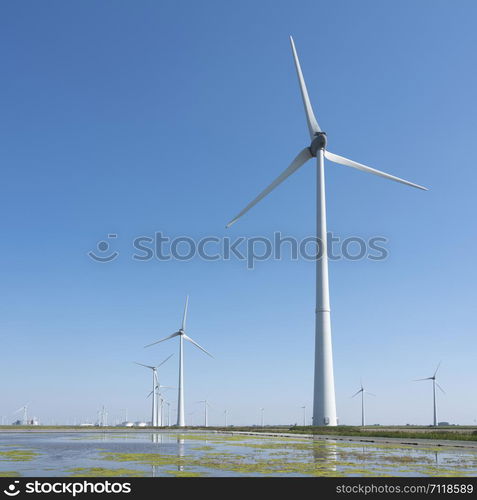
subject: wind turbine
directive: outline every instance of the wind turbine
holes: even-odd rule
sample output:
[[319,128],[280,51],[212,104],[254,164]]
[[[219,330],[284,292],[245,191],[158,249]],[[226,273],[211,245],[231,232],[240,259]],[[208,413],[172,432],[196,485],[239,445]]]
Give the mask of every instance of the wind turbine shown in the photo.
[[173,353],[163,361],[157,366],[146,365],[141,363],[133,362],[138,365],[152,370],[153,387],[152,392],[152,414],[151,423],[154,428],[158,425],[156,411],[157,400],[156,395],[156,389],[157,369],[161,366],[172,357]]
[[21,411],[23,412],[22,417],[22,425],[28,425],[27,411],[29,404],[28,402],[27,404],[26,404],[18,409],[14,412],[13,413],[15,414]]
[[200,400],[202,401],[197,401],[197,403],[204,403],[204,427],[208,427],[208,407],[210,407],[210,405],[207,400]]
[[301,408],[303,409],[303,426],[306,426],[306,406],[302,406]]
[[159,381],[157,370],[154,372],[156,384],[154,389],[148,394],[147,399],[152,395],[156,397],[156,406],[155,410],[156,420],[156,426],[163,426],[163,404],[165,400],[162,395],[161,389],[172,389],[173,387],[161,385]]
[[225,409],[224,412],[224,426],[226,429],[227,425],[227,409]]
[[107,421],[108,413],[104,405],[103,405],[100,411],[99,409],[97,413],[98,415],[98,426],[101,427],[106,427],[107,425]]
[[335,154],[326,149],[327,142],[326,133],[322,131],[315,117],[311,104],[293,39],[290,37],[291,46],[302,97],[311,141],[310,145],[301,150],[289,166],[266,188],[229,222],[226,227],[230,227],[234,223],[287,178],[296,171],[305,163],[312,158],[317,158],[317,238],[323,250],[321,258],[317,259],[316,276],[315,359],[313,414],[313,425],[318,426],[324,425],[329,426],[337,426],[332,350],[328,269],[326,208],[325,191],[324,159],[349,167],[373,174],[423,190],[427,188]]
[[187,295],[185,304],[181,328],[177,331],[165,338],[145,346],[146,348],[169,339],[179,336],[180,343],[179,344],[179,373],[178,396],[177,427],[185,427],[184,400],[184,392],[183,387],[184,383],[183,364],[183,340],[187,340],[212,358],[214,357],[185,333],[188,304],[189,297]]
[[375,394],[371,393],[364,388],[362,382],[360,382],[360,389],[351,397],[353,398],[359,394],[361,393],[361,426],[364,427],[365,425],[365,401],[364,397],[365,393],[371,395],[371,396],[375,396]]
[[264,425],[264,408],[260,408],[261,416],[261,426],[263,429]]
[[433,376],[421,379],[413,380],[416,381],[432,380],[433,384],[433,426],[437,428],[438,421],[437,417],[436,394],[436,385],[441,391],[441,392],[445,394],[445,392],[442,388],[438,383],[436,379],[436,376],[441,364],[441,362],[439,362],[439,363],[433,375]]

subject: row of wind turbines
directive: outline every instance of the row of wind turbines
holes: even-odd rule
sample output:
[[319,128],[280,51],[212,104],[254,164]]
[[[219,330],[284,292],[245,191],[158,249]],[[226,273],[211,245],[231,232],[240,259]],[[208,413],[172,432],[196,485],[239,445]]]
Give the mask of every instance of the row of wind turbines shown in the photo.
[[[441,364],[440,361],[433,375],[430,377],[419,379],[414,380],[415,382],[419,381],[423,381],[432,380],[433,406],[433,426],[436,427],[438,426],[437,406],[436,387],[445,395],[445,390],[438,384],[436,376]],[[353,398],[361,394],[361,426],[365,427],[366,423],[365,396],[365,394],[375,397],[376,395],[372,393],[365,389],[362,382],[360,382],[360,389],[350,397]]]
[[[189,300],[189,296],[186,297],[181,326],[179,330],[162,339],[147,345],[145,347],[153,346],[175,337],[179,337],[179,361],[178,388],[177,427],[186,427],[185,415],[184,372],[184,340],[186,340],[208,355],[213,358],[211,354],[185,333]],[[170,425],[170,403],[165,400],[161,391],[163,389],[173,389],[173,387],[160,384],[158,369],[168,361],[173,355],[171,354],[156,366],[135,362],[135,364],[151,370],[152,376],[152,389],[148,396],[152,396],[151,421],[153,427],[163,427],[165,424]],[[438,425],[437,411],[436,388],[445,393],[437,381],[437,374],[441,364],[440,361],[434,373],[431,377],[414,380],[417,381],[423,381],[432,380],[433,402],[433,427]],[[364,427],[366,423],[365,395],[377,396],[365,389],[361,380],[359,390],[351,396],[353,398],[361,394],[361,425]],[[210,402],[206,399],[196,402],[204,404],[204,425],[208,428],[208,410],[210,406]],[[264,408],[260,408],[260,425],[264,428]],[[302,406],[303,412],[303,425],[306,426],[306,406]],[[224,410],[224,417],[225,427],[227,427],[227,410]],[[168,405],[167,419],[166,420],[164,409],[164,404]]]
[[[186,326],[189,298],[187,295],[186,297],[181,326],[177,331],[162,339],[147,345],[144,347],[149,347],[179,336],[179,365],[178,388],[177,427],[186,427],[185,415],[184,388],[184,340],[189,342],[209,356],[213,358],[211,354],[190,337],[186,333]],[[173,355],[173,353],[157,366],[148,365],[136,362],[136,364],[147,368],[152,371],[152,389],[148,397],[152,395],[152,400],[151,421],[153,427],[162,426],[164,422],[164,403],[168,404],[161,393],[161,389],[170,389],[173,387],[161,385],[159,379],[158,368],[168,361]],[[209,404],[207,400],[198,401],[204,403],[205,411],[205,425],[207,428],[208,422],[208,408]],[[225,409],[225,422],[227,418],[227,414]]]
[[[230,227],[259,202],[284,181],[312,158],[316,158],[317,177],[316,235],[323,248],[327,249],[327,227],[325,185],[325,158],[331,162],[356,169],[421,190],[427,190],[427,188],[388,173],[378,170],[331,152],[327,148],[327,136],[318,124],[311,103],[293,38],[289,37],[311,142],[301,150],[286,169],[225,226]],[[337,421],[332,349],[331,320],[329,289],[328,258],[326,251],[316,262],[316,299],[315,322],[315,360],[313,406],[313,426],[337,426]],[[209,356],[212,356],[185,333],[188,300],[186,300],[182,324],[180,329],[167,337],[148,345],[154,345],[175,337],[179,337],[179,377],[177,423],[179,427],[185,426],[184,397],[183,346],[185,339]],[[160,386],[157,375],[157,368],[147,365],[143,365],[152,370],[153,384],[152,396],[153,400],[152,421],[157,424],[161,416],[161,405]],[[363,399],[363,422],[364,420],[364,388],[360,391]],[[434,423],[436,424],[436,412],[434,412]],[[435,374],[433,380],[435,390]]]

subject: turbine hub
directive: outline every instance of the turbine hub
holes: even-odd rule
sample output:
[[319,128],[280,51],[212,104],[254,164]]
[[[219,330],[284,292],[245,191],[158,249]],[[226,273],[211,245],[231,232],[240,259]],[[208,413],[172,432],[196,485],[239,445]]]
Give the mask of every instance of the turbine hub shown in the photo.
[[314,135],[314,136],[310,145],[310,151],[313,157],[317,156],[319,150],[324,150],[326,147],[327,142],[326,133],[324,132],[319,132]]

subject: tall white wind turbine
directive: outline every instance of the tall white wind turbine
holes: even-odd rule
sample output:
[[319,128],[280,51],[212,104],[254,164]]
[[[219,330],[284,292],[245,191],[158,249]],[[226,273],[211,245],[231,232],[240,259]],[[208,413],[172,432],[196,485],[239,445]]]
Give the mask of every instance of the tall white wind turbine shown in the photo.
[[442,393],[446,393],[438,383],[436,379],[436,376],[441,364],[441,362],[439,362],[439,363],[433,375],[433,376],[421,379],[417,379],[414,381],[419,381],[432,380],[433,388],[433,426],[437,428],[438,422],[437,412],[436,393],[436,385]]
[[289,166],[264,190],[228,223],[226,227],[230,227],[234,223],[287,178],[296,171],[305,163],[312,158],[317,158],[317,238],[324,250],[316,265],[316,302],[315,335],[315,363],[314,386],[313,415],[313,425],[318,426],[324,425],[331,426],[337,425],[332,350],[328,272],[326,211],[325,188],[324,159],[369,173],[423,190],[428,190],[421,186],[330,152],[326,148],[327,142],[326,133],[322,131],[314,115],[294,43],[290,36],[292,50],[311,141],[310,145],[301,150]]
[[148,347],[178,336],[180,341],[179,346],[179,373],[178,396],[177,427],[185,427],[184,400],[184,384],[183,361],[183,340],[187,340],[205,353],[211,357],[213,357],[210,353],[203,348],[185,333],[189,297],[187,295],[185,304],[181,328],[176,332],[160,340],[145,346]]
[[361,394],[361,425],[363,428],[366,424],[365,423],[365,399],[364,395],[367,394],[372,395],[370,396],[374,396],[376,395],[366,390],[363,386],[362,381],[360,384],[360,389],[351,397],[353,398],[359,394]]
[[158,425],[157,416],[157,406],[156,387],[157,373],[157,369],[170,359],[173,354],[172,354],[164,360],[157,366],[146,365],[141,363],[135,362],[135,364],[139,365],[152,370],[152,379],[153,383],[152,388],[152,402],[151,423],[154,428]]

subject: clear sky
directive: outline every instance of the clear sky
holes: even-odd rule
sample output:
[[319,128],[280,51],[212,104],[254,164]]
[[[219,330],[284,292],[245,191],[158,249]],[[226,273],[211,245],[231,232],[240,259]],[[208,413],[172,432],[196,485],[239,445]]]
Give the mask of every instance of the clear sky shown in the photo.
[[[233,424],[258,424],[264,406],[266,423],[287,424],[301,421],[303,404],[311,417],[314,351],[314,264],[302,259],[258,262],[252,271],[241,260],[134,261],[132,239],[161,232],[170,237],[271,237],[275,231],[301,239],[315,233],[315,166],[311,161],[228,231],[224,224],[285,168],[298,151],[309,143],[288,37],[293,34],[318,121],[328,135],[329,150],[429,187],[427,193],[333,164],[327,165],[328,230],[341,237],[386,237],[389,257],[382,261],[335,261],[330,264],[333,341],[338,415],[341,423],[359,424],[359,400],[350,398],[362,381],[377,397],[368,400],[368,422],[386,424],[430,424],[432,417],[431,383],[411,381],[431,375],[441,359],[440,382],[447,394],[439,394],[439,420],[472,425],[477,419],[476,327],[475,200],[477,173],[475,156],[477,72],[475,62],[477,4],[473,1],[248,1],[49,1],[2,2],[0,14],[0,163],[1,167],[0,324],[2,344],[0,415],[12,422],[14,411],[28,401],[32,413],[46,423],[93,419],[104,403],[113,422],[126,407],[132,420],[145,419],[149,413],[150,374],[132,362],[156,363],[175,352],[160,372],[163,384],[177,386],[178,339],[146,349],[142,347],[178,329],[186,293],[190,293],[189,335],[215,355],[212,360],[188,343],[185,353],[186,411],[189,423],[201,423],[202,408],[196,401],[210,399],[210,424],[222,424],[225,407]],[[105,239],[119,256],[109,263],[98,263],[86,255]],[[174,406],[175,391],[168,392]]]

